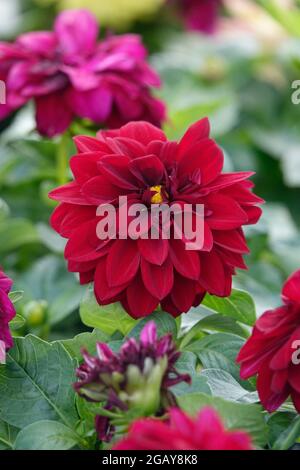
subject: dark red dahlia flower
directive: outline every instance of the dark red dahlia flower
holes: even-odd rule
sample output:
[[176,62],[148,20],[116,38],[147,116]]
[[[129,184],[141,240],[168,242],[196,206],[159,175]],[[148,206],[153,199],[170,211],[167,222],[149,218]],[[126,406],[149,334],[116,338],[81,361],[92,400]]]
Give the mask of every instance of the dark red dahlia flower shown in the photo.
[[146,63],[146,50],[138,36],[130,34],[119,36],[110,36],[97,43],[98,27],[96,19],[86,10],[68,10],[61,13],[56,19],[53,32],[43,31],[23,34],[13,43],[0,42],[0,79],[6,83],[7,93],[7,105],[0,105],[0,120],[32,99],[35,101],[37,126],[40,133],[50,137],[64,132],[75,117],[85,118],[112,127],[117,127],[129,121],[143,119],[159,126],[165,116],[165,106],[151,95],[151,88],[160,86],[160,78]]
[[0,363],[5,362],[5,352],[13,346],[13,342],[11,334],[9,328],[9,323],[14,317],[16,313],[13,305],[8,295],[11,289],[13,283],[11,279],[6,276],[4,272],[0,270]]
[[116,450],[252,450],[251,439],[245,432],[235,431],[229,431],[224,428],[220,418],[213,408],[205,408],[200,411],[196,419],[192,419],[181,410],[173,407],[170,411],[169,422],[163,422],[156,419],[144,419],[136,421],[131,427],[128,436],[116,444],[113,449]]
[[299,352],[300,344],[300,269],[290,277],[283,286],[282,295],[284,305],[273,310],[267,311],[257,320],[251,336],[241,350],[236,361],[241,364],[241,377],[245,379],[258,374],[257,387],[260,399],[266,410],[272,412],[279,408],[290,395],[296,408],[300,414],[300,356]]
[[[100,305],[120,301],[128,313],[135,318],[143,317],[153,312],[160,303],[164,310],[176,316],[199,304],[206,292],[219,296],[228,296],[231,291],[231,281],[236,268],[246,269],[242,255],[249,252],[241,226],[256,223],[262,212],[256,205],[263,201],[251,192],[253,185],[248,179],[253,173],[247,172],[222,174],[223,152],[209,136],[209,122],[205,118],[190,127],[179,143],[168,141],[161,130],[145,122],[130,123],[118,130],[98,133],[98,139],[82,136],[75,139],[79,153],[71,159],[71,167],[75,180],[51,192],[50,197],[61,202],[52,215],[51,225],[61,235],[69,239],[65,251],[70,271],[79,272],[82,285],[94,281],[94,291]],[[176,204],[204,204],[204,244],[197,250],[187,250],[186,238],[176,239],[175,226],[171,221],[170,239],[165,239],[162,233],[158,238],[120,239],[98,240],[96,230],[100,217],[96,215],[97,206],[111,202],[120,213],[119,196],[127,196],[129,210],[136,201],[145,204],[149,212],[153,204],[165,203],[172,207]],[[197,218],[193,210],[192,217]]]
[[[105,403],[105,409],[112,411],[131,412],[131,416],[147,416],[163,412],[169,407],[174,405],[176,401],[170,389],[174,385],[184,381],[190,384],[190,377],[186,374],[180,374],[175,367],[180,354],[177,350],[170,334],[164,336],[158,339],[155,322],[149,322],[142,330],[139,342],[132,338],[126,340],[118,353],[114,353],[105,343],[97,343],[97,357],[93,357],[83,350],[84,363],[77,370],[77,376],[80,380],[74,385],[76,391],[83,397],[90,401]],[[107,417],[97,416],[96,421],[96,426],[99,438],[103,440],[110,440],[114,431],[112,423]]]

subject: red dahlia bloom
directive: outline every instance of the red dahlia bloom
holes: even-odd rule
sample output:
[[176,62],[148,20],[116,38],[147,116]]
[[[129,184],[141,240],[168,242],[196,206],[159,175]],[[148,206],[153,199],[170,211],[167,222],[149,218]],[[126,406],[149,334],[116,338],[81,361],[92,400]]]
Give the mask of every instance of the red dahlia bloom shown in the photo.
[[151,88],[160,86],[160,78],[146,63],[146,50],[138,36],[131,34],[116,36],[112,35],[97,43],[99,28],[96,20],[90,12],[83,10],[69,10],[61,13],[56,19],[53,32],[43,31],[23,34],[13,43],[0,42],[0,79],[5,81],[7,89],[7,105],[0,105],[0,120],[32,99],[35,101],[37,126],[40,133],[50,137],[64,132],[75,117],[88,118],[96,123],[106,124],[111,127],[117,127],[129,121],[143,119],[159,126],[166,115],[163,103],[151,96]]
[[[120,301],[127,312],[135,318],[146,316],[154,311],[160,303],[164,310],[176,316],[199,304],[206,292],[220,296],[228,296],[231,291],[231,281],[236,268],[246,268],[242,257],[248,250],[242,229],[243,225],[256,223],[262,212],[256,205],[262,201],[250,191],[253,185],[248,179],[254,173],[246,172],[222,174],[223,152],[209,136],[209,122],[205,118],[190,127],[179,143],[167,141],[165,134],[159,129],[145,122],[132,122],[118,130],[98,133],[98,139],[82,136],[75,139],[79,153],[71,159],[71,168],[74,175],[74,181],[50,192],[50,197],[61,202],[54,212],[51,219],[52,227],[64,237],[69,238],[65,251],[70,271],[79,272],[82,285],[94,281],[95,295],[100,305]],[[173,224],[170,239],[164,239],[163,234],[157,239],[115,239],[100,241],[96,235],[96,228],[100,218],[95,215],[98,204],[113,203],[119,211],[119,196],[128,196],[128,206],[138,202],[146,204],[150,212],[151,204],[163,202],[171,207],[176,203],[203,204],[205,209],[204,230],[204,245],[200,250],[186,250],[186,238],[176,239]]]
[[13,342],[11,334],[9,328],[9,323],[14,317],[16,313],[13,305],[8,295],[11,289],[13,283],[11,279],[6,276],[4,272],[0,270],[0,363],[5,362],[5,351],[13,346]]
[[241,350],[236,360],[241,364],[241,377],[245,379],[258,374],[257,387],[260,399],[266,410],[272,412],[279,408],[290,395],[296,408],[300,414],[300,375],[299,354],[297,355],[300,345],[300,270],[292,275],[283,286],[282,295],[284,305],[273,310],[267,311],[257,320],[251,336]]
[[221,420],[213,408],[205,408],[200,411],[196,419],[192,419],[179,409],[173,408],[170,412],[170,417],[169,422],[163,422],[156,419],[145,419],[137,421],[131,426],[128,436],[114,446],[114,450],[252,450],[250,437],[245,432],[233,431],[228,431],[224,428]]
[[[149,322],[142,330],[139,341],[132,338],[126,340],[118,353],[114,353],[105,343],[97,343],[97,356],[93,357],[83,350],[84,363],[77,370],[77,376],[79,380],[75,385],[75,390],[83,397],[90,401],[105,403],[105,408],[112,411],[137,413],[134,416],[146,416],[158,413],[162,413],[169,407],[176,403],[175,398],[170,389],[173,386],[181,382],[190,383],[190,375],[179,373],[176,368],[176,363],[180,356],[170,334],[158,338],[155,322]],[[106,417],[98,416],[96,420],[96,426],[99,439],[109,441],[113,435],[114,427]]]

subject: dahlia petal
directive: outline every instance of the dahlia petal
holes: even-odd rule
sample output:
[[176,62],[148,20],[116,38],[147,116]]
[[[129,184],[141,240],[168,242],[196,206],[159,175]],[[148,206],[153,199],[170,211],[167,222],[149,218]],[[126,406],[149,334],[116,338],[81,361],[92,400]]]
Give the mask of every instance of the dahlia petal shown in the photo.
[[300,270],[298,270],[290,276],[283,286],[282,293],[283,300],[286,302],[291,302],[289,301],[295,302],[300,304]]
[[[181,409],[177,408],[172,408],[169,413],[170,426],[175,429],[178,429],[184,438],[190,438],[188,439],[194,438],[195,427],[197,427],[191,417],[184,413]],[[197,418],[197,422],[200,421],[203,411],[201,411]],[[206,418],[205,413],[203,418]],[[199,433],[199,437],[202,435]]]
[[182,314],[182,312],[177,308],[172,299],[170,295],[169,295],[161,301],[161,306],[163,310],[164,311],[170,314],[175,318]]
[[288,381],[289,375],[288,369],[284,369],[279,371],[274,372],[271,383],[271,388],[274,393],[281,393],[286,387]]
[[154,321],[149,321],[145,326],[141,332],[140,337],[140,341],[143,346],[153,345],[157,340],[157,329],[156,325]]
[[209,191],[214,191],[224,189],[242,181],[249,178],[255,174],[254,172],[237,172],[233,173],[227,173],[219,175],[218,178],[208,185],[207,189],[209,189]]
[[[66,131],[72,122],[73,114],[66,101],[62,93],[57,92],[50,95],[37,97],[35,101],[36,105],[36,114],[37,128],[41,135],[44,135],[48,137],[53,137],[56,135],[60,135]],[[59,119],[57,118],[59,113]]]
[[236,253],[243,254],[249,253],[249,249],[247,245],[245,237],[242,230],[236,229],[235,230],[225,231],[214,231],[213,236],[215,244],[216,244],[226,249]]
[[191,175],[198,170],[200,171],[200,177],[201,185],[205,185],[216,179],[220,174],[223,168],[224,158],[222,151],[212,139],[204,139],[188,148],[188,150],[184,153],[179,162],[179,169],[182,174]]
[[260,207],[252,206],[243,206],[243,209],[244,211],[247,215],[248,221],[244,224],[247,225],[252,225],[257,223],[260,218],[262,214],[262,210]]
[[160,238],[158,239],[144,239],[140,238],[138,241],[138,247],[141,254],[144,259],[150,263],[160,266],[164,263],[168,255],[169,249],[169,244],[168,240]]
[[96,214],[95,208],[90,206],[75,206],[72,204],[62,203],[55,209],[50,219],[50,223],[52,228],[57,231],[60,235],[66,238],[71,237],[72,233],[83,223],[94,218]]
[[223,264],[219,255],[214,251],[208,253],[201,253],[201,269],[199,281],[202,286],[206,290],[211,294],[216,295],[221,297],[229,295],[227,281]]
[[286,306],[283,306],[266,312],[260,316],[255,325],[257,330],[265,334],[271,335],[275,335],[277,332],[277,330],[282,332],[282,329],[285,323],[290,321],[289,320],[288,310]]
[[134,122],[126,124],[125,126],[121,127],[120,132],[120,137],[127,137],[137,141],[145,145],[149,144],[151,141],[155,140],[166,141],[166,137],[163,131],[155,126],[154,126],[148,122],[142,121],[137,121],[139,122]]
[[[95,269],[92,269],[92,270],[79,273],[79,277],[80,285],[85,285],[90,283],[93,282],[95,274]],[[79,270],[77,270],[73,272],[77,272]],[[68,269],[71,271],[71,270],[69,267]]]
[[193,251],[185,249],[185,244],[180,240],[170,239],[170,254],[173,265],[177,272],[183,276],[189,279],[198,280],[200,273],[200,262],[198,252]]
[[83,184],[87,181],[91,179],[96,175],[100,173],[98,169],[98,163],[102,156],[102,152],[89,152],[91,153],[86,153],[73,156],[70,160],[70,167],[75,179],[79,184]]
[[111,112],[112,107],[113,97],[110,91],[104,88],[99,87],[94,89],[85,91],[81,91],[74,89],[70,91],[68,95],[68,99],[69,105],[73,112],[75,114],[82,118],[86,118],[91,120],[97,123],[100,123],[106,120]]
[[245,263],[242,255],[229,250],[228,249],[218,248],[216,250],[221,259],[222,259],[223,263],[234,268],[238,268],[243,270],[247,270],[248,269],[246,264]]
[[173,302],[175,306],[179,309],[181,313],[186,312],[192,307],[195,297],[196,293],[196,289],[195,282],[191,280],[181,276],[179,274],[175,274],[174,279],[174,283],[173,288],[170,295]]
[[89,136],[75,136],[73,139],[79,153],[92,152],[97,152],[110,153],[110,149],[109,148],[105,143],[105,142]]
[[170,292],[172,290],[174,278],[173,275],[173,266],[169,257],[163,264],[159,266],[149,263],[144,259],[142,257],[141,266],[141,271],[143,282],[148,291],[157,299],[161,300],[167,296]]
[[9,293],[12,287],[13,283],[13,281],[8,277],[0,270],[0,289],[6,293],[7,294]]
[[109,286],[117,286],[125,283],[131,281],[138,271],[140,263],[140,254],[136,242],[131,240],[115,240],[107,258],[107,263],[106,272],[107,282]]
[[98,167],[100,168],[102,174],[106,176],[111,183],[122,188],[126,189],[137,190],[138,186],[137,181],[130,171],[128,167],[131,161],[129,157],[122,155],[107,155],[100,159]]
[[[99,89],[101,82],[101,78],[92,71],[85,65],[80,66],[60,65],[60,71],[64,73],[69,79],[73,87],[79,96],[81,96],[79,92],[83,92],[83,96],[87,96],[90,100],[90,104],[92,104],[91,94],[85,94],[85,92],[94,90]],[[104,102],[102,101],[97,102],[102,104]],[[98,96],[94,94],[95,98]],[[76,92],[74,96],[76,97]]]
[[105,203],[110,203],[116,200],[120,196],[126,194],[125,190],[112,184],[102,175],[98,176],[95,176],[84,184],[81,189],[82,194],[85,199],[85,204],[94,204],[99,205]]
[[300,327],[298,327],[293,333],[287,341],[280,348],[280,342],[278,346],[278,350],[270,362],[270,368],[273,370],[280,370],[286,368],[288,368],[292,361],[293,347],[293,343],[300,340]]
[[137,275],[133,281],[129,285],[126,290],[126,294],[129,310],[131,314],[134,318],[141,318],[146,316],[152,313],[157,307],[160,301],[152,295],[145,287],[140,275]]
[[130,170],[133,175],[146,185],[152,186],[156,185],[160,183],[164,175],[165,169],[163,164],[156,155],[149,155],[148,156],[140,157],[135,159],[130,162],[129,167]]
[[300,413],[300,393],[294,391],[291,393],[291,397],[294,405],[298,413]]
[[185,133],[178,145],[178,151],[177,158],[179,161],[189,148],[197,142],[208,138],[210,133],[210,124],[208,118],[204,118],[191,125]]
[[221,194],[214,193],[206,197],[205,202],[207,210],[208,208],[211,212],[211,214],[205,218],[211,229],[218,230],[230,230],[240,228],[244,224],[248,222],[248,218],[245,212],[235,200],[228,196],[225,196]]
[[144,156],[151,153],[150,152],[146,152],[146,149],[144,145],[139,142],[134,140],[130,138],[121,137],[117,137],[113,139],[115,144],[117,144],[121,154],[126,155],[132,158],[135,158],[143,156]]
[[97,300],[100,305],[112,303],[118,301],[118,296],[121,292],[125,290],[128,284],[128,283],[123,285],[113,286],[113,287],[108,285],[106,273],[107,269],[107,259],[104,257],[99,260],[95,273],[94,282],[94,290],[95,296]]
[[81,191],[80,185],[76,182],[73,181],[55,189],[49,192],[49,198],[65,203],[75,204],[82,205],[90,205],[89,201],[85,198]]
[[84,262],[93,260],[98,259],[101,255],[100,249],[108,242],[99,240],[96,233],[97,224],[100,220],[95,218],[82,224],[72,233],[72,237],[68,241],[65,250],[65,256],[68,260],[79,261]]
[[250,205],[260,204],[264,203],[264,200],[256,195],[250,190],[252,187],[252,181],[242,181],[238,183],[231,186],[232,187],[225,188],[223,192],[227,195],[235,199],[239,203],[243,206],[246,205]]
[[79,56],[91,54],[95,50],[97,37],[98,37],[98,24],[94,16],[87,10],[81,9],[83,10],[76,9],[78,10],[67,10],[60,13],[55,22],[54,29],[60,44],[61,49],[65,56],[72,58]]
[[20,35],[17,39],[16,44],[21,46],[27,49],[31,52],[38,54],[40,54],[45,57],[52,55],[57,45],[57,38],[53,32],[45,31],[34,31],[36,32],[31,32]]
[[257,388],[260,400],[266,410],[271,413],[277,410],[285,401],[288,397],[289,393],[288,387],[279,393],[274,393],[271,388],[271,385],[273,377],[273,373],[270,369],[267,362],[264,366],[262,366],[259,372],[257,382]]

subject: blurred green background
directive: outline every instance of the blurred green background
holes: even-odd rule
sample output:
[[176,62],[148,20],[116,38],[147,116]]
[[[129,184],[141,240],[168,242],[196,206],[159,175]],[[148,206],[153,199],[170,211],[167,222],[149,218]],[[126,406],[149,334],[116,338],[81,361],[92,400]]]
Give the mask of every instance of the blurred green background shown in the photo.
[[[252,254],[247,257],[248,271],[239,273],[235,280],[235,286],[249,291],[255,299],[258,313],[278,304],[282,282],[294,270],[300,267],[300,129],[299,124],[300,106],[292,103],[292,83],[300,78],[300,1],[284,0],[224,0],[214,34],[209,35],[198,32],[189,32],[184,28],[176,2],[160,0],[34,0],[0,0],[0,40],[13,40],[20,32],[50,28],[59,9],[78,7],[90,8],[100,19],[102,36],[109,30],[140,33],[150,52],[150,61],[162,76],[163,86],[158,94],[167,102],[169,119],[164,127],[170,139],[178,138],[193,121],[209,115],[214,136],[225,152],[226,160],[225,171],[255,170],[256,192],[266,200],[263,218],[257,226],[246,231]],[[15,334],[31,331],[46,339],[67,338],[82,330],[78,310],[79,302],[86,289],[80,287],[75,276],[67,272],[63,257],[64,241],[49,228],[48,221],[54,206],[47,196],[49,190],[58,184],[56,157],[59,150],[58,142],[42,140],[35,131],[33,109],[28,106],[0,125],[0,263],[15,282],[15,290],[25,291],[21,300],[16,304],[20,320]],[[79,133],[89,132],[88,122],[77,122]],[[70,140],[68,152],[71,157],[74,148]]]

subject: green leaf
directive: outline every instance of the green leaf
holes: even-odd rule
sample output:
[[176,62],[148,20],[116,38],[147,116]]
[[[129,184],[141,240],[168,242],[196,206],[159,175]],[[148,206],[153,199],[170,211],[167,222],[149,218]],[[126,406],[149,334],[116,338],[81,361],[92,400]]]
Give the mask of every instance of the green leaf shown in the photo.
[[211,390],[213,396],[217,396],[225,399],[229,401],[244,403],[256,403],[260,401],[256,392],[250,392],[242,387],[228,372],[217,369],[206,369],[201,372],[201,376],[206,377],[209,386]]
[[129,337],[139,338],[141,332],[145,325],[150,321],[154,321],[157,327],[157,332],[159,337],[168,334],[170,332],[175,339],[177,335],[177,325],[175,319],[169,314],[165,312],[161,311],[157,311],[138,322],[128,334]]
[[275,450],[286,450],[293,446],[298,438],[300,437],[300,417],[296,417],[288,427],[287,429],[283,431],[275,442],[273,446],[274,451]]
[[267,422],[270,431],[270,435],[269,444],[271,448],[287,428],[291,425],[297,415],[293,412],[283,411],[277,411],[271,415]]
[[16,427],[10,425],[4,421],[0,419],[0,450],[10,450],[13,448],[16,437],[19,431],[19,429],[15,428]]
[[71,428],[79,420],[75,404],[75,393],[72,386],[75,380],[75,363],[63,346],[58,343],[50,344],[32,335],[28,335],[24,338],[16,338],[14,348],[7,353],[7,364],[0,367],[0,418],[12,425],[21,428],[34,422],[46,419],[53,420],[59,420]]
[[47,420],[42,420],[33,423],[22,429],[18,435],[14,446],[15,450],[67,450],[72,448],[78,443],[78,439],[72,430],[60,422]]
[[17,314],[14,318],[9,324],[10,328],[13,330],[17,330],[21,328],[25,325],[26,321],[21,315]]
[[79,334],[72,339],[57,341],[62,344],[72,357],[81,360],[82,358],[81,349],[83,348],[87,350],[91,354],[96,354],[96,342],[108,342],[109,336],[99,330],[95,329],[92,333],[87,332]]
[[22,246],[28,244],[33,243],[40,242],[40,238],[36,229],[29,220],[21,219],[10,219],[5,222],[5,224],[2,224],[0,228],[0,254],[7,254],[8,252],[16,250]]
[[80,315],[83,323],[89,327],[96,328],[110,335],[119,330],[124,336],[128,333],[136,323],[134,319],[130,317],[122,307],[120,303],[115,303],[104,306],[99,305],[96,300],[92,289],[88,289],[85,296],[80,305]]
[[204,316],[186,333],[182,339],[181,344],[181,348],[185,348],[193,339],[196,336],[201,332],[207,332],[216,331],[221,332],[232,333],[242,337],[247,337],[248,335],[234,319],[225,316],[221,314],[213,314],[209,312],[205,312],[205,316]]
[[83,293],[83,289],[79,284],[76,278],[72,273],[68,273],[66,269],[65,262],[60,257],[53,255],[49,255],[39,259],[22,275],[17,280],[19,285],[21,285],[25,292],[22,304],[28,303],[33,300],[38,302],[43,301],[47,301],[47,306],[48,320],[51,326],[58,323],[78,308]]
[[268,428],[265,422],[263,413],[260,405],[235,403],[236,402],[230,402],[218,397],[209,396],[202,393],[192,393],[177,397],[178,402],[180,407],[193,416],[197,415],[200,409],[206,406],[210,406],[214,407],[223,419],[227,428],[234,429],[244,430],[250,434],[255,445],[260,446],[264,446],[268,440]]
[[232,375],[235,379],[239,381],[239,368],[235,362],[237,355],[244,343],[243,339],[235,335],[224,333],[215,333],[207,336],[186,346],[186,350],[193,352],[198,356],[205,369],[220,369],[226,371]]
[[13,291],[9,293],[9,297],[12,303],[14,304],[19,301],[23,297],[24,291]]
[[214,311],[230,317],[244,324],[252,326],[255,322],[256,318],[255,306],[254,302],[252,298],[247,292],[239,290],[234,289],[229,297],[223,298],[218,297],[207,294],[204,299],[202,303],[205,306]]

